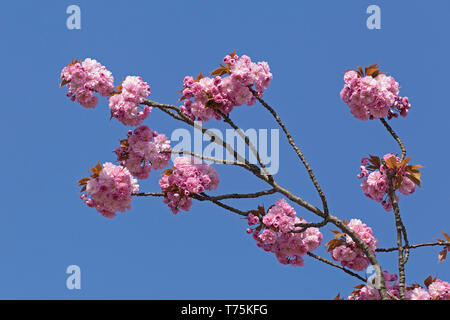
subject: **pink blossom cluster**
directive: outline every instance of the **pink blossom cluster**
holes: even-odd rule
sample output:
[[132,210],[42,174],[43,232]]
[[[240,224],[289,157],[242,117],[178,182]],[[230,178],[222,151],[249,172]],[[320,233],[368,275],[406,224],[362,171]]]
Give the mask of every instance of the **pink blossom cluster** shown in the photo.
[[[336,247],[331,251],[332,258],[336,261],[340,261],[342,266],[358,271],[364,270],[368,266],[370,262],[361,249],[360,249],[349,235],[343,235],[343,244]],[[368,246],[373,252],[377,248],[378,240],[373,235],[372,229],[358,219],[351,219],[347,226],[353,230]]]
[[[406,287],[405,294],[405,298],[408,300],[450,300],[450,283],[440,280],[435,280],[426,288],[417,285]],[[366,285],[360,289],[354,291],[352,295],[347,298],[350,300],[382,300],[378,290],[373,286]],[[389,273],[385,271],[383,272],[385,280],[387,292],[400,299],[399,288],[399,284],[397,275]]]
[[436,300],[450,300],[450,283],[438,279],[438,280],[433,281],[428,287],[428,292],[429,294],[431,299]]
[[366,76],[362,77],[358,72],[352,70],[345,73],[344,78],[345,84],[340,93],[341,98],[348,106],[352,114],[358,119],[363,120],[388,117],[389,120],[393,117],[398,117],[398,111],[401,116],[405,117],[408,113],[410,105],[407,97],[401,98],[398,96],[399,90],[399,84],[391,77],[381,73],[377,73],[376,77],[370,76]]
[[[253,63],[248,56],[244,55],[239,58],[236,54],[228,55],[223,60],[226,66],[222,66],[222,72],[212,73],[217,75],[213,78],[209,77],[200,77],[194,80],[193,76],[185,76],[183,83],[183,95],[184,103],[180,108],[185,115],[193,120],[207,121],[211,118],[221,119],[220,113],[227,114],[231,112],[234,107],[246,104],[250,105],[254,104],[256,100],[249,88],[252,87],[260,97],[263,95],[264,91],[270,84],[272,77],[269,66],[266,62]],[[220,76],[226,74],[225,78]]]
[[150,94],[150,88],[148,84],[141,79],[143,78],[136,76],[127,76],[119,88],[119,92],[112,95],[109,99],[109,105],[111,112],[111,116],[116,118],[125,125],[132,126],[138,126],[147,118],[152,108],[146,105],[140,111],[140,104],[142,104]]
[[131,209],[131,205],[132,193],[139,191],[139,186],[136,179],[132,177],[127,168],[121,166],[117,166],[109,162],[105,162],[100,173],[87,181],[86,191],[90,198],[85,194],[81,194],[81,199],[85,201],[86,205],[97,209],[97,211],[107,218],[111,218],[115,216],[117,211],[124,212],[128,209]]
[[[392,202],[388,194],[389,190],[387,174],[386,170],[392,170],[386,167],[382,163],[378,169],[371,172],[367,169],[368,159],[362,157],[360,169],[361,171],[358,175],[358,179],[366,178],[361,182],[361,187],[365,195],[369,198],[378,202],[380,202],[387,212],[388,211],[392,210]],[[415,190],[416,184],[407,176],[408,172],[403,168],[398,169],[395,177],[392,182],[394,187],[397,183],[396,179],[400,179],[401,182],[398,186],[399,193],[406,195],[412,194]],[[383,156],[384,161],[394,156],[397,162],[401,160],[393,154],[390,153]],[[397,202],[399,198],[397,194],[396,195]]]
[[139,179],[147,179],[152,168],[155,170],[161,169],[168,165],[171,155],[170,153],[160,153],[163,151],[171,151],[170,141],[168,139],[164,134],[159,134],[155,131],[153,131],[147,126],[143,125],[138,127],[133,131],[129,130],[127,139],[121,140],[121,146],[115,149],[115,153],[122,166],[127,167],[131,174]]
[[[376,289],[376,283],[370,285],[366,285],[354,291],[351,296],[348,297],[348,300],[381,300],[381,297],[379,293],[378,289]],[[383,271],[386,287],[387,292],[396,297],[399,298],[399,290],[398,277],[396,274],[392,274],[386,271]],[[375,280],[377,279],[372,279]]]
[[164,174],[159,181],[160,187],[165,194],[164,201],[170,208],[175,215],[181,209],[188,212],[192,204],[192,200],[191,195],[200,193],[206,190],[212,190],[216,189],[219,183],[219,177],[217,172],[212,166],[205,163],[196,163],[195,159],[188,156],[174,158],[174,166],[170,169],[166,170]]
[[316,227],[311,227],[300,233],[295,233],[291,232],[303,229],[294,225],[298,224],[305,224],[307,221],[296,216],[295,210],[283,199],[278,199],[274,205],[270,208],[266,215],[262,212],[258,213],[249,213],[247,217],[249,226],[260,224],[256,229],[247,228],[247,233],[252,234],[253,238],[256,242],[257,246],[266,251],[274,253],[279,262],[285,265],[300,266],[304,265],[303,255],[316,249],[322,243],[322,233]]
[[67,84],[68,88],[67,96],[73,101],[78,101],[83,107],[90,108],[95,108],[98,102],[98,98],[94,94],[94,92],[98,92],[102,96],[108,96],[114,91],[113,77],[110,71],[109,71],[97,61],[89,58],[87,58],[82,62],[78,60],[78,59],[62,69],[61,75],[62,81],[61,86]]

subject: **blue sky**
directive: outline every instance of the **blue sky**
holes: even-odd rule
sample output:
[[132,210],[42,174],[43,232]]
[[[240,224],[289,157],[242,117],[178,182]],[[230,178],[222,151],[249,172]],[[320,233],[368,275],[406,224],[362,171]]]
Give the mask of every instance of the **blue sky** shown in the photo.
[[[87,110],[65,98],[66,89],[58,88],[60,70],[75,57],[97,59],[111,71],[117,81],[128,75],[139,75],[151,85],[151,99],[165,103],[176,103],[183,76],[209,72],[232,50],[269,63],[274,79],[264,97],[279,113],[312,166],[326,194],[333,214],[347,218],[357,217],[372,227],[382,248],[395,245],[394,218],[378,204],[362,195],[356,176],[361,156],[399,151],[397,145],[378,121],[362,122],[352,117],[339,95],[345,69],[377,63],[401,84],[401,94],[410,97],[412,108],[407,118],[390,122],[405,143],[412,162],[423,164],[423,188],[400,200],[400,208],[412,243],[432,241],[443,231],[450,232],[448,181],[450,174],[445,166],[450,155],[447,145],[449,118],[447,60],[450,54],[448,16],[450,1],[254,1],[232,2],[206,1],[17,1],[4,3],[0,14],[3,108],[3,115],[0,119],[3,142],[0,229],[0,298],[55,299],[329,299],[340,293],[347,296],[358,281],[339,271],[305,256],[305,267],[295,268],[280,265],[273,255],[262,252],[245,232],[246,221],[209,203],[195,203],[190,211],[174,216],[160,199],[135,199],[132,210],[111,220],[104,218],[81,202],[76,182],[94,163],[114,160],[112,151],[128,129],[116,121],[110,121],[106,99],[101,99],[97,109]],[[317,206],[320,202],[306,173],[284,138],[280,136],[280,169],[275,179]],[[414,250],[406,268],[408,283],[423,281],[430,273],[450,281],[449,262],[437,263],[438,248]],[[268,188],[240,169],[218,166],[222,184],[215,193],[248,192]],[[276,128],[274,120],[259,106],[237,108],[231,115],[242,128]],[[183,126],[154,109],[145,123],[155,130],[168,134]],[[67,290],[65,269],[72,264],[80,266],[82,274],[82,290]],[[381,31],[366,28],[366,7],[377,3],[381,8]],[[81,30],[68,30],[66,8],[73,3],[81,7]],[[243,209],[251,209],[262,203],[269,206],[278,197],[270,196],[263,199],[232,203]],[[149,179],[140,183],[142,191],[158,191],[158,172],[152,172]],[[396,253],[378,255],[385,269],[395,271]],[[298,215],[312,221],[318,220],[297,206]],[[332,237],[328,225],[323,231],[326,241]],[[211,122],[206,125],[216,128],[225,128],[221,123]],[[322,247],[315,253],[328,256]]]

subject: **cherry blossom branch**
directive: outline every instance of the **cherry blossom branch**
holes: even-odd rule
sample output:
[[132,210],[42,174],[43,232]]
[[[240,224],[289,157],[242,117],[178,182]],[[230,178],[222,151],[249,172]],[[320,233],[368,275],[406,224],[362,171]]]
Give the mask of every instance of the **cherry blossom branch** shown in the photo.
[[[395,177],[396,172],[391,172],[387,169],[388,184],[389,192],[388,194],[391,201],[395,217],[395,222],[397,233],[398,266],[399,272],[399,295],[402,300],[406,299],[405,292],[405,281],[406,283],[405,274],[405,264],[407,263],[409,256],[409,245],[406,228],[403,223],[401,216],[400,211],[396,197],[394,188],[392,182],[393,177]],[[404,160],[406,156],[406,149],[403,143],[399,137],[392,128],[387,122],[384,118],[380,118],[380,120],[384,126],[391,135],[396,141],[400,147],[402,155],[400,161]],[[403,245],[402,236],[405,243],[404,247]],[[383,164],[386,166],[383,160]]]
[[300,150],[295,143],[291,135],[285,126],[281,119],[272,107],[271,107],[258,95],[256,91],[249,87],[250,90],[257,100],[270,112],[284,132],[290,144],[298,156],[305,167],[321,199],[323,206],[323,210],[325,214],[328,214],[328,207],[326,198],[320,186],[319,185],[311,167]]
[[[412,249],[421,248],[419,247],[436,246],[450,246],[450,242],[433,242],[431,243],[424,243],[416,244],[405,246],[405,248]],[[391,248],[379,248],[375,250],[378,252],[390,252],[397,251],[398,249],[398,247],[395,247]]]
[[329,212],[326,198],[315,176],[311,167],[300,150],[295,143],[291,135],[278,115],[273,108],[269,105],[258,95],[256,91],[249,87],[250,90],[257,100],[270,112],[284,132],[290,144],[307,170],[311,180],[313,183],[322,201],[324,212],[312,211],[320,216],[325,217],[342,231],[350,236],[355,243],[360,247],[376,270],[380,278],[380,286],[379,291],[382,299],[388,299],[384,276],[381,267],[376,258],[375,255],[364,241],[350,228],[346,225],[338,218],[329,214]]
[[357,278],[363,282],[366,283],[367,279],[364,278],[357,274],[342,266],[335,263],[327,259],[317,255],[311,252],[307,252],[307,256],[308,255],[320,261],[332,266],[340,269],[346,273],[352,276]]
[[[317,181],[313,172],[310,166],[290,135],[283,123],[274,110],[260,98],[256,95],[256,97],[264,107],[269,110],[285,133],[289,142],[306,168],[312,181],[322,200],[324,211],[322,211],[308,202],[295,195],[287,189],[277,184],[274,179],[260,173],[259,168],[251,164],[244,158],[245,165],[240,165],[244,168],[252,172],[257,177],[265,181],[275,189],[278,193],[282,194],[292,201],[332,223],[336,226],[343,232],[349,235],[356,244],[360,247],[376,270],[380,278],[380,286],[379,290],[380,294],[383,299],[389,299],[386,289],[384,277],[381,267],[374,254],[363,240],[350,228],[338,218],[329,213],[325,196]],[[197,125],[193,121],[182,114],[177,106],[160,104],[156,102],[147,100],[146,104],[156,107],[160,109],[173,117],[199,129],[204,133],[208,134],[207,130]],[[215,200],[210,201],[226,209],[230,209],[228,206]],[[195,199],[202,201],[209,200],[204,196],[194,195]],[[241,215],[246,215],[246,213],[234,208],[230,210]],[[216,138],[211,140],[223,146],[226,146],[225,142],[218,142]],[[239,156],[235,150],[230,147],[234,151],[235,159]],[[176,114],[170,111],[173,110],[178,113]],[[254,96],[256,93],[251,89]]]
[[202,160],[209,161],[220,164],[233,165],[244,167],[248,166],[247,165],[246,163],[230,160],[220,159],[212,157],[202,155],[186,150],[168,150],[166,151],[162,151],[159,153],[168,153],[181,155],[185,154],[186,155],[190,155],[194,157],[198,158]]
[[[245,158],[238,154],[236,150],[235,150],[227,143],[208,129],[204,128],[196,122],[189,118],[184,115],[178,107],[173,105],[167,104],[163,104],[150,100],[144,100],[143,104],[157,108],[169,115],[175,119],[184,122],[189,125],[199,130],[204,134],[208,135],[210,137],[211,141],[221,146],[226,149],[229,153],[233,155],[235,159],[241,162],[247,162]],[[169,110],[173,110],[178,113],[176,114]]]
[[[243,216],[247,216],[247,212],[242,211],[231,206],[225,204],[209,196],[204,193],[199,194],[190,194],[189,196],[199,201],[209,201],[225,209],[240,215]],[[160,197],[164,197],[166,193],[160,192],[143,192],[141,193],[135,193],[131,195],[136,196],[141,196],[139,197],[147,196]]]
[[306,231],[307,228],[313,227],[319,228],[325,226],[329,221],[327,218],[326,216],[321,222],[317,223],[299,223],[294,225],[297,227],[303,227],[299,230],[290,231],[293,233],[301,233],[305,231]]
[[393,177],[394,177],[396,172],[391,172],[383,161],[386,168],[389,192],[389,197],[391,201],[395,217],[395,222],[397,234],[398,261],[399,279],[399,294],[401,299],[404,300],[406,299],[405,292],[405,269],[404,267],[407,261],[407,257],[409,254],[409,249],[403,247],[402,236],[406,237],[405,238],[405,245],[408,246],[406,234],[406,230],[403,224],[401,217],[399,208],[395,194],[395,191],[392,182]]
[[380,118],[380,120],[387,130],[389,132],[399,145],[402,153],[401,160],[402,162],[405,158],[406,154],[406,149],[402,141],[401,140],[392,128],[387,122],[384,118]]
[[238,214],[242,216],[246,216],[249,214],[248,213],[235,208],[231,206],[225,204],[219,201],[212,198],[206,194],[205,193],[202,193],[198,194],[191,194],[190,196],[195,199],[199,201],[208,201],[212,202],[217,205],[225,209],[233,212]]
[[255,198],[263,196],[272,194],[277,192],[276,189],[271,189],[267,190],[253,193],[241,194],[236,193],[220,195],[221,196],[210,196],[209,198],[213,200],[233,199],[251,198]]
[[250,149],[257,159],[257,160],[264,172],[263,174],[268,176],[270,178],[268,179],[273,179],[272,175],[270,175],[266,168],[265,164],[262,161],[259,153],[254,146],[247,135],[244,134],[240,128],[236,125],[234,123],[230,118],[229,115],[226,115],[219,111],[219,114],[223,117],[223,121],[229,124],[238,134],[244,141],[245,143]]

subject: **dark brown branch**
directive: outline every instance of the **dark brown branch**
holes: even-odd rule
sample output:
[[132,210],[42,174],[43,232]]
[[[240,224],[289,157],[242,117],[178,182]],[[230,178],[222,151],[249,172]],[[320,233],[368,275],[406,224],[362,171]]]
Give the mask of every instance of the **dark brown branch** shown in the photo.
[[246,216],[249,214],[246,212],[244,212],[231,206],[225,204],[217,200],[215,200],[210,197],[206,194],[204,193],[200,193],[202,194],[191,194],[190,196],[195,199],[199,201],[208,201],[212,202],[217,205],[225,209],[240,215],[242,216]]
[[316,223],[299,223],[294,225],[297,227],[302,227],[302,229],[298,230],[292,231],[292,233],[301,233],[305,231],[309,228],[312,227],[319,228],[324,226],[329,222],[327,218],[325,217],[322,222]]
[[[247,216],[247,212],[244,212],[231,206],[224,204],[217,200],[203,193],[199,194],[191,194],[190,197],[199,201],[209,201],[225,209],[243,216]],[[161,197],[165,196],[165,193],[161,192],[143,192],[141,193],[135,193],[131,195],[136,196],[146,196]]]
[[251,198],[255,198],[263,196],[272,194],[277,192],[276,189],[269,189],[271,190],[267,190],[253,193],[241,194],[236,193],[220,195],[221,196],[209,196],[210,199],[214,200],[233,199]]
[[[399,208],[395,194],[395,192],[392,181],[395,176],[396,171],[392,172],[386,165],[383,160],[383,164],[386,168],[387,177],[388,183],[388,194],[391,201],[394,213],[397,236],[398,259],[399,281],[399,294],[401,299],[404,300],[406,299],[405,292],[405,266],[407,259],[406,253],[409,255],[409,249],[404,249],[402,241],[402,237],[405,236],[406,241],[406,229],[403,224],[401,217]],[[409,245],[406,242],[405,245]]]
[[[191,119],[185,116],[177,106],[167,104],[163,104],[150,100],[146,100],[142,103],[149,106],[155,107],[166,113],[175,119],[183,122],[199,130],[204,134],[208,135],[210,137],[211,141],[221,146],[233,155],[236,160],[243,162],[248,163],[248,161],[240,155],[228,144],[217,136],[212,132],[207,129],[200,126],[195,122]],[[175,110],[176,114],[171,111],[171,110]]]
[[223,117],[223,121],[230,125],[240,136],[244,141],[245,143],[256,157],[259,164],[264,172],[260,172],[263,174],[268,176],[268,178],[273,180],[273,177],[268,173],[265,165],[262,161],[259,153],[253,145],[249,139],[249,137],[245,135],[239,127],[230,119],[229,115],[226,115],[221,112],[218,113]]
[[328,214],[328,207],[326,198],[320,186],[319,185],[311,167],[302,153],[295,143],[292,137],[287,129],[281,119],[272,107],[271,107],[261,98],[259,96],[256,91],[249,87],[250,90],[257,100],[270,112],[285,134],[287,138],[289,143],[292,147],[305,167],[321,199],[323,206],[323,210],[325,214]]
[[[249,163],[246,159],[238,158],[240,155],[224,142],[218,142],[217,139],[212,140],[219,144],[227,147],[234,151],[234,158],[245,163],[242,167],[251,172],[257,177],[265,181],[275,189],[279,193],[308,210],[336,225],[341,231],[349,235],[356,244],[366,255],[370,262],[374,267],[381,280],[379,291],[382,299],[389,299],[389,295],[387,294],[385,282],[381,267],[374,254],[363,240],[350,228],[338,218],[329,214],[326,199],[313,173],[311,168],[298,148],[287,130],[275,111],[260,98],[256,96],[263,106],[270,111],[284,131],[291,145],[294,149],[307,170],[314,185],[322,200],[324,212],[301,198],[295,195],[287,189],[279,185],[272,179],[265,175],[261,174],[260,168]],[[208,134],[207,130],[197,125],[190,119],[184,116],[176,106],[164,105],[151,101],[146,101],[146,104],[159,108],[164,112],[170,115],[174,118],[202,130],[202,132]],[[209,200],[218,205],[230,211],[246,216],[247,213],[224,204],[216,200]],[[194,195],[195,198],[200,201],[204,201],[208,200],[206,195]],[[177,114],[172,113],[169,109],[176,111]],[[212,133],[211,138],[214,136]]]
[[396,133],[395,132],[390,126],[384,118],[380,118],[380,120],[387,130],[389,132],[399,145],[402,153],[401,160],[402,161],[405,159],[406,155],[406,149],[403,143]]
[[[424,243],[416,244],[405,246],[405,248],[412,249],[423,247],[434,246],[450,246],[450,242],[435,242],[431,243]],[[374,251],[378,252],[390,252],[397,251],[398,249],[398,247],[395,247],[391,248],[379,248]]]
[[312,257],[318,260],[334,267],[338,268],[342,270],[346,273],[352,276],[357,278],[365,283],[366,283],[367,279],[364,278],[348,269],[331,261],[327,259],[317,255],[311,252],[307,252],[307,255]]

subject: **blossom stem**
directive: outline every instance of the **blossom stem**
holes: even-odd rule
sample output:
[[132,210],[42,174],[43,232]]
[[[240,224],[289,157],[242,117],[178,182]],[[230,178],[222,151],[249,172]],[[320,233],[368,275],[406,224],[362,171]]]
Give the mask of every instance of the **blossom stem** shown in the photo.
[[401,140],[392,128],[387,122],[384,118],[380,118],[380,120],[387,130],[389,132],[399,145],[401,150],[402,155],[401,158],[400,162],[404,160],[406,155],[406,149],[402,141]]
[[325,214],[328,214],[328,207],[326,198],[320,186],[317,181],[312,169],[301,151],[297,146],[288,130],[286,128],[284,124],[281,119],[272,107],[265,102],[258,94],[256,91],[251,88],[249,88],[252,93],[259,102],[270,112],[285,134],[290,144],[307,170],[311,180],[313,183],[321,199],[323,206],[323,210]]

